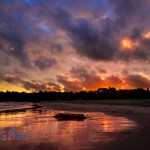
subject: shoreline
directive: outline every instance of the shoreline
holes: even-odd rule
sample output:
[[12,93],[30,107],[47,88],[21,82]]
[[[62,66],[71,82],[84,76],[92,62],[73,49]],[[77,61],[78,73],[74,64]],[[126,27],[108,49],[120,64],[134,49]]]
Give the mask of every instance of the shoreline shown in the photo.
[[[111,137],[116,139],[115,141],[109,142],[109,148],[105,142],[101,142],[104,140],[102,139],[97,139],[97,141],[92,149],[93,150],[101,149],[102,150],[121,150],[134,149],[138,150],[149,149],[150,147],[149,138],[150,140],[150,107],[146,107],[132,106],[114,106],[110,105],[90,104],[82,104],[62,103],[57,103],[41,102],[43,103],[38,103],[34,105],[29,106],[31,107],[22,108],[24,111],[28,109],[40,108],[43,110],[53,110],[81,112],[85,113],[92,112],[101,112],[110,115],[118,117],[123,117],[132,120],[138,125],[130,129],[123,130],[119,132],[107,132],[105,133],[106,137]],[[17,112],[22,110],[17,108],[18,109],[11,110],[7,110],[7,112]],[[28,143],[29,148],[31,146],[32,148],[32,144]],[[48,149],[51,144],[50,144],[45,147]],[[102,133],[100,131],[97,134],[101,135]],[[87,150],[91,150],[91,149],[87,147]]]
[[[133,128],[132,130],[128,130],[117,133],[108,133],[113,135],[111,136],[117,136],[118,140],[114,143],[112,143],[112,147],[114,148],[110,148],[110,150],[115,149],[120,149],[124,150],[129,149],[143,150],[145,147],[145,149],[149,149],[150,147],[149,138],[150,140],[150,107],[144,108],[146,107],[132,106],[122,106],[102,105],[88,104],[84,104],[58,103],[60,104],[54,103],[50,103],[46,105],[49,109],[53,109],[71,111],[89,112],[101,112],[109,115],[121,117],[125,117],[136,122],[137,123],[137,127]],[[101,145],[97,144],[97,149],[99,149]]]
[[26,105],[14,108],[2,109],[1,108],[0,113],[7,113],[16,112],[20,112],[33,109],[41,108],[44,107],[36,104],[32,104],[34,105]]

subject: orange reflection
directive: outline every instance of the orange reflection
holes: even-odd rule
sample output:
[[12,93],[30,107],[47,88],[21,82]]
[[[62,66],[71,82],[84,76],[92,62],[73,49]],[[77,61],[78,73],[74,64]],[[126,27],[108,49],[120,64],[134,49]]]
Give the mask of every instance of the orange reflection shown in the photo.
[[[97,142],[108,143],[111,141],[115,140],[115,137],[105,133],[112,132],[119,132],[125,129],[132,129],[135,125],[136,124],[132,121],[122,117],[115,117],[107,115],[103,113],[86,113],[85,115],[90,118],[85,119],[87,120],[81,121],[59,121],[52,117],[55,113],[60,113],[60,111],[55,111],[51,110],[46,111],[46,112],[42,110],[34,112],[30,110],[25,112],[13,114],[0,114],[0,129],[4,129],[8,127],[11,128],[18,128],[21,130],[28,132],[30,141],[27,141],[27,144],[32,143],[38,143],[42,142],[51,143],[57,143],[57,149],[65,149],[69,147],[73,150],[79,149],[79,148],[87,146],[92,146]],[[105,136],[108,138],[103,138]],[[75,112],[70,112],[73,113],[77,113]],[[17,144],[18,144],[19,147],[19,141]],[[1,145],[1,140],[0,143]]]
[[21,127],[19,126],[23,125],[23,120],[20,118],[26,118],[24,117],[29,116],[30,112],[28,111],[25,113],[4,113],[0,114],[0,128],[15,127]]

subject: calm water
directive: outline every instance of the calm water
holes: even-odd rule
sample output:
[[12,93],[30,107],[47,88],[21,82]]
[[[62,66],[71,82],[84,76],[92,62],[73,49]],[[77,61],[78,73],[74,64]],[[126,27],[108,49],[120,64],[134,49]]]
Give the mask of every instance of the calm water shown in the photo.
[[[117,139],[113,136],[111,136],[111,133],[118,132],[125,130],[129,130],[136,126],[134,121],[128,119],[123,117],[116,117],[104,114],[99,112],[90,113],[84,113],[88,118],[83,121],[59,121],[53,117],[56,113],[65,112],[69,113],[66,111],[59,111],[46,109],[42,108],[42,109],[15,113],[0,113],[0,131],[4,131],[5,136],[3,140],[0,140],[0,149],[26,149],[30,150],[37,149],[45,149],[54,150],[52,149],[65,150],[92,149],[93,146],[98,143],[101,142],[109,146],[109,143],[114,141]],[[13,140],[9,137],[7,132],[12,129],[17,132],[23,132],[28,134],[28,140]],[[72,113],[78,113],[76,112],[69,112]],[[14,107],[15,103],[13,106]],[[80,113],[82,112],[77,112]]]

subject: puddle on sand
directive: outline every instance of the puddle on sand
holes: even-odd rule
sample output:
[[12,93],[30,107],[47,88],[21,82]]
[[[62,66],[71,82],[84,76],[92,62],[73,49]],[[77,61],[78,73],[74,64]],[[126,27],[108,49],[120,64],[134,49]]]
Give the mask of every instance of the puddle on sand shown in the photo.
[[[13,130],[23,131],[28,133],[28,141],[20,141],[10,140],[6,137],[4,141],[0,141],[0,149],[29,149],[27,150],[36,149],[49,149],[53,150],[54,149],[65,150],[70,149],[68,150],[88,149],[88,148],[92,149],[92,146],[97,143],[101,142],[105,144],[110,144],[108,143],[117,139],[109,133],[120,132],[124,130],[131,129],[136,126],[135,122],[126,118],[122,117],[116,117],[97,112],[89,113],[84,113],[88,118],[83,121],[58,121],[57,119],[53,118],[54,114],[62,112],[67,112],[69,111],[43,110],[35,111],[29,110],[25,112],[12,113],[4,114],[6,113],[0,114],[0,131],[2,130],[15,129]],[[78,113],[76,112],[70,112],[73,113]]]

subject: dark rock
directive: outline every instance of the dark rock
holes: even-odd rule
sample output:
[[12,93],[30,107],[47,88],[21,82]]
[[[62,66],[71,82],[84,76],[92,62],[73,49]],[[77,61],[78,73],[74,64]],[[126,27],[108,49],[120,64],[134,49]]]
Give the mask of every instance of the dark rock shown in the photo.
[[60,120],[83,120],[87,118],[83,115],[85,114],[69,114],[63,113],[59,113],[54,116],[54,117]]

